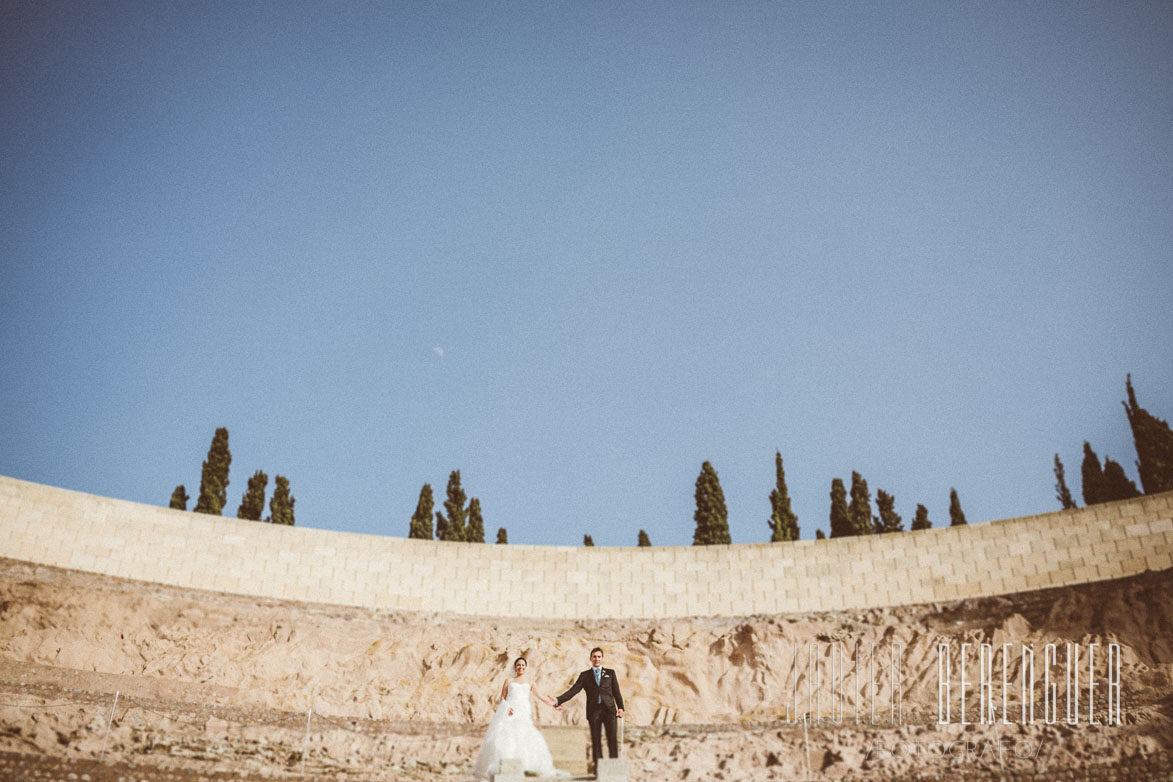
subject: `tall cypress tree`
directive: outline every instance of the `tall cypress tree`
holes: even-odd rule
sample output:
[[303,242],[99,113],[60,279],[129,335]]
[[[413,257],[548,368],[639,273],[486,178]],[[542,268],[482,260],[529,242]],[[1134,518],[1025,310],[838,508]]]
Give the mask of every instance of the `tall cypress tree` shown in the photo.
[[503,527],[498,529],[497,534],[496,544],[508,544],[508,540],[507,533],[506,529]]
[[731,539],[728,526],[728,514],[723,493],[719,481],[717,473],[709,461],[705,461],[697,478],[695,492],[696,510],[693,515],[696,525],[693,545],[731,544]]
[[584,534],[583,543],[584,547],[594,547],[594,544],[592,536],[588,534]]
[[409,538],[432,540],[433,536],[432,515],[434,507],[434,498],[432,488],[429,483],[424,483],[421,489],[416,508],[411,518],[409,529]]
[[922,504],[918,504],[917,507],[915,517],[910,529],[914,531],[932,528],[932,523],[928,516],[927,508]]
[[275,475],[275,488],[270,501],[270,516],[267,520],[274,524],[294,526],[295,522],[294,513],[295,499],[291,493],[288,479],[280,475]]
[[1098,457],[1092,449],[1089,442],[1085,441],[1084,446],[1084,456],[1081,468],[1082,492],[1085,505],[1093,505],[1105,501],[1104,482],[1102,469]]
[[468,508],[468,524],[465,538],[466,542],[485,543],[484,522],[479,499],[474,497],[470,500]]
[[226,428],[221,427],[216,429],[207,457],[202,466],[200,492],[194,512],[221,515],[227,496],[227,488],[229,484],[229,470],[231,459],[228,443],[229,434]]
[[961,507],[958,495],[956,490],[951,487],[950,494],[950,503],[949,512],[951,520],[951,526],[965,525],[967,522],[965,515]]
[[769,523],[772,533],[770,542],[781,542],[799,540],[799,529],[797,523],[797,515],[793,512],[785,480],[782,457],[779,450],[776,454],[776,485],[769,495],[772,511]]
[[1054,456],[1054,473],[1056,477],[1055,489],[1056,493],[1056,498],[1064,509],[1072,509],[1077,507],[1077,506],[1065,481],[1064,467],[1061,461],[1058,452]]
[[833,478],[830,495],[831,502],[829,518],[830,526],[830,537],[833,538],[849,536],[855,534],[851,522],[848,510],[845,487],[841,478]]
[[875,518],[875,533],[883,533],[900,532],[904,530],[901,516],[894,511],[894,497],[881,489],[877,490],[876,501],[879,516]]
[[186,493],[185,486],[181,484],[176,487],[171,495],[169,508],[187,511],[187,503],[191,497]]
[[870,493],[865,479],[857,472],[852,472],[852,480],[851,497],[848,509],[848,513],[853,535],[872,534],[872,517],[870,503]]
[[249,478],[247,487],[237,512],[237,518],[257,521],[261,520],[265,503],[265,492],[268,480],[268,475],[259,469]]
[[447,495],[444,505],[447,516],[437,511],[436,516],[437,522],[436,527],[437,539],[458,542],[466,540],[467,530],[467,511],[465,507],[466,495],[461,486],[460,470],[455,470],[450,473],[447,488]]
[[1136,465],[1145,495],[1173,490],[1173,434],[1167,422],[1154,416],[1138,405],[1129,373],[1126,382],[1128,400],[1124,405],[1134,439],[1137,455]]
[[1103,471],[1103,494],[1105,502],[1119,500],[1130,499],[1141,495],[1135,484],[1127,477],[1122,466],[1106,456]]
[[637,540],[637,547],[651,547],[650,539],[645,530],[641,529],[638,533]]

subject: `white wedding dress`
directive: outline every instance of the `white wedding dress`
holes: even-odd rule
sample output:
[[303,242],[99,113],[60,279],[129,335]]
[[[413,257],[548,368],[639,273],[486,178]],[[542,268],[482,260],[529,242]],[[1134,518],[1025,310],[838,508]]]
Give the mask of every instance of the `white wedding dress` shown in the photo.
[[543,736],[533,723],[530,683],[508,682],[506,699],[500,704],[490,722],[474,768],[474,775],[481,779],[489,779],[498,772],[500,760],[504,758],[520,758],[525,772],[534,772],[540,776],[570,776],[567,772],[555,769],[550,751]]

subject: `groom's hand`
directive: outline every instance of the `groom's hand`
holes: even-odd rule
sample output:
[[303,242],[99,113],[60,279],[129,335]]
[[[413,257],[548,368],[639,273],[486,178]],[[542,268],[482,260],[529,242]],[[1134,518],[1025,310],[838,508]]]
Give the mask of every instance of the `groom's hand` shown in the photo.
[[561,704],[557,704],[553,707],[555,711],[562,711],[563,709]]
[[624,717],[624,713],[622,708],[618,708],[616,712],[616,717],[620,719]]

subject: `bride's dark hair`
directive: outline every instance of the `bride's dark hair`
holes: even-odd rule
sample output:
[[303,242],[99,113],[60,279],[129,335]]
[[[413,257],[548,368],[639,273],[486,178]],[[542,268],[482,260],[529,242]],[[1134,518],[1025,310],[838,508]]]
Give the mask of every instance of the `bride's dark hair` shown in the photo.
[[525,657],[520,657],[516,658],[513,664],[515,668],[517,662],[520,661],[525,662],[528,668],[528,662]]

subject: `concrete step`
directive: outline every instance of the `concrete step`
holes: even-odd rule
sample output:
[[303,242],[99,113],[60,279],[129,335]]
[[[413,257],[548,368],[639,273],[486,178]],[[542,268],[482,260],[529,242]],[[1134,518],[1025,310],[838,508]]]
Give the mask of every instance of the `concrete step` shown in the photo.
[[587,776],[590,756],[590,738],[588,728],[580,726],[541,726],[539,729],[548,745],[556,768],[578,776]]

